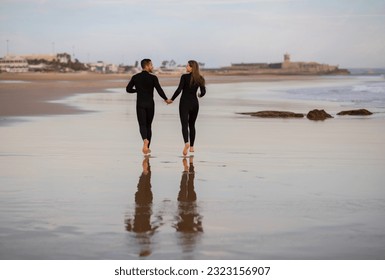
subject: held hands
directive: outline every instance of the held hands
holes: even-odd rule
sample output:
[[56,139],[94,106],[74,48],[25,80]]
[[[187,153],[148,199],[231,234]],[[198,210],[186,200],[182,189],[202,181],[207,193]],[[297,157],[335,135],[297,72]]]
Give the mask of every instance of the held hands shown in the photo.
[[168,99],[164,101],[168,104],[166,105],[168,105],[174,102],[172,101],[174,100]]

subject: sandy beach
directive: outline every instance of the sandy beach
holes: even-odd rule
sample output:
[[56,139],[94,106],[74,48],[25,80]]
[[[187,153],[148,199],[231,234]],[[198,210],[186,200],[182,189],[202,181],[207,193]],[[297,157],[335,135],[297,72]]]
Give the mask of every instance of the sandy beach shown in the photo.
[[[147,160],[141,155],[141,142],[135,114],[135,96],[124,92],[129,77],[124,75],[53,74],[0,74],[0,259],[306,259],[370,259],[385,259],[385,225],[381,222],[385,217],[385,172],[385,109],[377,103],[365,107],[375,113],[371,117],[336,116],[340,110],[359,108],[360,104],[336,100],[306,99],[307,89],[316,92],[326,88],[355,87],[371,82],[374,78],[300,76],[207,76],[207,96],[200,100],[200,112],[197,123],[196,151],[194,157],[181,158],[182,141],[177,104],[165,105],[155,93],[156,113],[153,125],[152,156]],[[316,122],[305,119],[260,119],[236,113],[266,110],[281,110],[305,113],[315,108],[324,109],[335,118]],[[167,96],[172,96],[180,77],[159,76]],[[382,82],[381,77],[373,82]]]
[[[69,114],[82,111],[62,104],[48,102],[55,100],[65,98],[74,94],[102,92],[112,88],[124,88],[132,75],[124,74],[106,74],[84,73],[2,73],[0,76],[0,116],[20,116],[64,114]],[[236,76],[221,76],[209,75],[205,77],[209,83],[224,83],[235,82],[260,81],[288,80],[307,79],[314,79],[314,77],[294,76],[285,76],[279,77],[271,75],[259,76],[252,75]],[[160,75],[159,78],[162,86],[178,86],[180,75]]]

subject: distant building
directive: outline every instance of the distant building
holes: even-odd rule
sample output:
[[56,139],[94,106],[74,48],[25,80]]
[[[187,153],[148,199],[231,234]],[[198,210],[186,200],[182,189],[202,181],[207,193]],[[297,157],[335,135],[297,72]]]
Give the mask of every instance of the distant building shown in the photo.
[[26,55],[20,55],[24,58],[29,61],[41,61],[52,62],[57,60],[57,55],[47,54],[28,54]]
[[118,73],[119,68],[118,65],[114,64],[107,64],[106,67],[106,73]]
[[118,66],[118,73],[122,74],[125,73],[131,74],[135,74],[141,71],[141,69],[139,69],[139,68],[132,65],[124,65],[122,64]]
[[0,71],[3,72],[17,73],[20,72],[28,72],[29,68],[28,65],[28,61],[24,58],[20,56],[14,56],[8,55],[3,58],[0,59]]
[[58,62],[64,64],[69,64],[67,63],[71,62],[71,55],[70,55],[66,53],[60,53],[56,55]]
[[314,62],[291,62],[290,59],[290,55],[285,53],[284,57],[284,61],[282,64],[282,69],[290,71],[298,72],[313,73],[315,74],[320,73],[333,73],[337,71],[338,70],[338,66],[325,64],[321,64]]
[[108,64],[102,61],[98,61],[95,63],[89,63],[88,66],[90,71],[93,72],[105,74],[106,73],[118,73],[119,71],[119,66],[114,64]]
[[349,71],[345,69],[340,69],[335,65],[322,64],[314,62],[291,62],[289,54],[284,54],[284,59],[282,63],[234,63],[229,67],[225,67],[221,68],[221,70],[240,73],[267,74],[304,75],[309,74],[309,75],[328,74],[349,74]]
[[232,65],[231,63],[231,68],[236,69],[242,70],[255,69],[267,69],[269,68],[269,64],[267,63],[233,63]]
[[103,61],[98,61],[95,63],[89,63],[88,66],[90,71],[92,72],[101,73],[105,73],[106,69],[106,67]]
[[[170,61],[166,60],[162,62],[161,66],[157,69],[156,68],[156,73],[163,74],[168,74],[172,75],[177,74],[179,75],[185,72],[186,66],[187,65],[182,65],[178,64],[173,60]],[[200,66],[204,65],[203,63],[199,63]]]
[[178,66],[171,68],[161,67],[155,70],[156,73],[163,74],[181,74],[185,72],[185,67],[183,66]]
[[55,62],[63,64],[67,64],[71,62],[71,55],[70,55],[66,53],[60,53],[56,54],[34,54],[20,55],[24,58],[29,61],[40,62],[52,63]]

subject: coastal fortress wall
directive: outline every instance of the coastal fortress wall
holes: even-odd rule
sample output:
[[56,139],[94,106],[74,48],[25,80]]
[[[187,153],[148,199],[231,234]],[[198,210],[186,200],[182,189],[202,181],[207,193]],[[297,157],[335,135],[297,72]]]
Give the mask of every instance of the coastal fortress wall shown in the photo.
[[337,65],[322,64],[315,62],[291,62],[289,54],[285,54],[283,62],[279,63],[234,63],[229,67],[222,67],[221,70],[233,73],[242,74],[264,74],[287,75],[311,75],[334,74],[349,74],[349,71],[345,69],[339,69]]
[[[8,55],[0,59],[0,72],[63,72],[86,71],[101,73],[134,73],[138,71],[137,62],[135,66],[128,66],[111,64],[100,61],[96,63],[82,63],[77,60],[72,61],[70,55],[66,53],[61,53],[57,54],[25,55],[16,56]],[[210,69],[204,68],[202,63],[202,70],[207,73],[230,75],[259,75],[307,75],[350,74],[347,69],[339,69],[337,65],[322,64],[315,62],[291,62],[289,54],[285,54],[283,62],[273,63],[234,63],[230,66]],[[157,71],[160,73],[170,75],[179,75],[185,71],[185,67],[180,65],[171,67],[160,67]]]

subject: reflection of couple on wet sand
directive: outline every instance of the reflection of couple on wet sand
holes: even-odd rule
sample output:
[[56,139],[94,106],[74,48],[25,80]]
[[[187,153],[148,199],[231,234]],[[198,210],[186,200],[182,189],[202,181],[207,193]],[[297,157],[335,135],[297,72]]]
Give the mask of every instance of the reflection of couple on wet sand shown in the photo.
[[[201,217],[197,211],[196,201],[197,197],[194,188],[194,178],[195,174],[193,162],[192,156],[189,159],[183,158],[183,170],[178,197],[178,212],[176,218],[176,222],[173,226],[180,234],[180,243],[185,251],[190,251],[196,242],[197,233],[203,232]],[[153,195],[151,189],[151,169],[149,161],[149,157],[145,157],[142,164],[143,170],[139,179],[137,192],[135,194],[135,210],[134,219],[125,219],[126,229],[127,231],[136,233],[136,238],[141,248],[140,256],[147,256],[151,254],[151,238],[161,224],[162,217],[157,217],[157,221],[151,223]]]
[[151,74],[153,70],[153,66],[150,59],[143,59],[141,62],[142,72],[133,76],[125,88],[128,93],[137,93],[136,109],[140,132],[143,142],[142,152],[146,155],[151,153],[150,147],[152,135],[152,123],[155,111],[155,107],[153,93],[155,88],[161,97],[167,104],[171,104],[178,96],[182,91],[179,107],[179,114],[182,127],[182,133],[184,141],[183,155],[186,156],[188,152],[193,153],[196,132],[195,125],[199,109],[199,104],[197,96],[198,87],[200,91],[199,97],[203,97],[206,93],[205,82],[204,78],[200,75],[199,68],[199,64],[193,60],[188,61],[186,68],[187,74],[182,74],[179,85],[171,99],[168,99],[160,85],[158,79],[155,75]]

